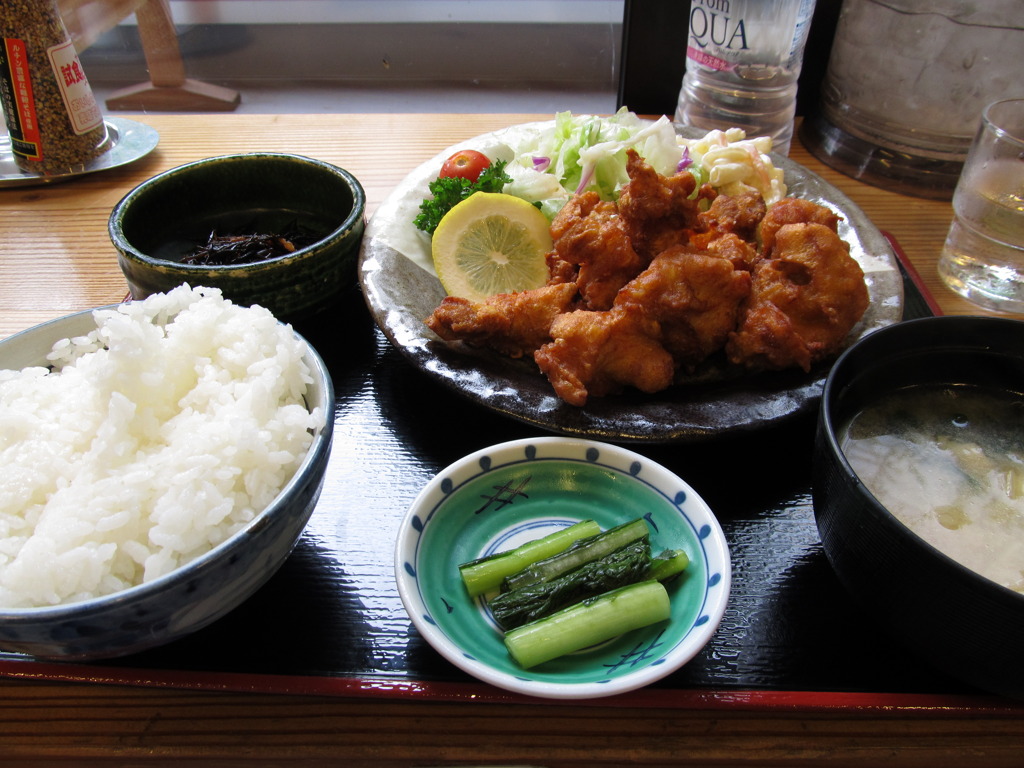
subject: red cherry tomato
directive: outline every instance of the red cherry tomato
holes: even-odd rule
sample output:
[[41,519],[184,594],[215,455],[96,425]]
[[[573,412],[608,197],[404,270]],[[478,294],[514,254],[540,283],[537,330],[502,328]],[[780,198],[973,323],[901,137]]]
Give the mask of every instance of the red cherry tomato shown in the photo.
[[457,177],[465,178],[472,182],[476,182],[482,171],[491,164],[490,159],[481,152],[466,149],[458,151],[446,160],[442,167],[440,174],[440,178]]

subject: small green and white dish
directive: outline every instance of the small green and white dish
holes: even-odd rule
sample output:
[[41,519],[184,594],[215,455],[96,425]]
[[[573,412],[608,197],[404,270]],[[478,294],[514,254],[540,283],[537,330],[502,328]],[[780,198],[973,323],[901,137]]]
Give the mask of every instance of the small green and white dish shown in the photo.
[[[728,601],[731,579],[729,552],[721,527],[708,506],[688,484],[661,465],[637,453],[615,445],[575,438],[538,437],[499,444],[470,454],[439,473],[421,491],[403,519],[396,546],[396,575],[401,599],[417,630],[446,660],[479,679],[509,691],[545,698],[578,699],[608,696],[637,689],[673,673],[700,652],[716,630]],[[482,599],[469,597],[457,569],[460,564],[512,548],[582,520],[592,519],[604,530],[636,518],[644,518],[650,528],[651,552],[682,548],[691,562],[682,574],[666,584],[671,602],[670,619],[525,670],[506,651],[501,632]]]

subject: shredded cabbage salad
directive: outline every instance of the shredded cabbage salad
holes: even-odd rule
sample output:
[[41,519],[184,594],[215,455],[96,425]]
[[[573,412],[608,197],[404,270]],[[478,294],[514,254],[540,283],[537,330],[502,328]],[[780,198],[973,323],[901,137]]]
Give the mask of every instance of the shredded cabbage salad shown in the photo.
[[667,116],[650,123],[624,108],[611,117],[575,116],[568,112],[558,113],[552,125],[541,130],[520,132],[505,138],[511,156],[505,171],[513,181],[502,190],[538,204],[550,220],[576,192],[594,190],[605,200],[615,199],[629,179],[626,170],[626,149],[633,148],[660,174],[670,176],[686,168],[694,175],[699,185],[707,182],[724,194],[735,194],[750,188],[757,190],[769,205],[787,194],[782,170],[775,167],[769,155],[771,148],[770,136],[747,139],[743,130],[712,131],[698,140],[679,137]]

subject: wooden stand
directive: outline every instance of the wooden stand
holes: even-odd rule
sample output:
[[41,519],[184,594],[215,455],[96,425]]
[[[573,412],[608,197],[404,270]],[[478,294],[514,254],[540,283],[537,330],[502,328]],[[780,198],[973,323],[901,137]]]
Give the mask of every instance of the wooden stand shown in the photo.
[[135,11],[142,44],[150,74],[150,82],[128,87],[111,94],[106,103],[108,109],[126,111],[233,111],[240,102],[239,92],[230,89],[186,78],[184,65],[173,23],[168,0],[147,0]]

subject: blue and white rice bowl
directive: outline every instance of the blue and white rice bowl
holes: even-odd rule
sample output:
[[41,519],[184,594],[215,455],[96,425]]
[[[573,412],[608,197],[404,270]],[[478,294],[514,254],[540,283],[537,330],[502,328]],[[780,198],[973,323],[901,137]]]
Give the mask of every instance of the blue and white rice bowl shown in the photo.
[[[112,593],[54,605],[0,608],[0,649],[41,658],[83,660],[117,657],[149,649],[187,635],[220,618],[248,598],[275,573],[291,552],[319,499],[333,436],[333,382],[319,354],[295,333],[310,378],[304,394],[305,408],[324,414],[319,427],[312,430],[310,446],[294,472],[267,505],[240,528],[202,554],[170,572]],[[15,371],[34,366],[48,366],[47,356],[55,342],[85,335],[98,327],[93,309],[50,321],[0,341],[0,368]]]

